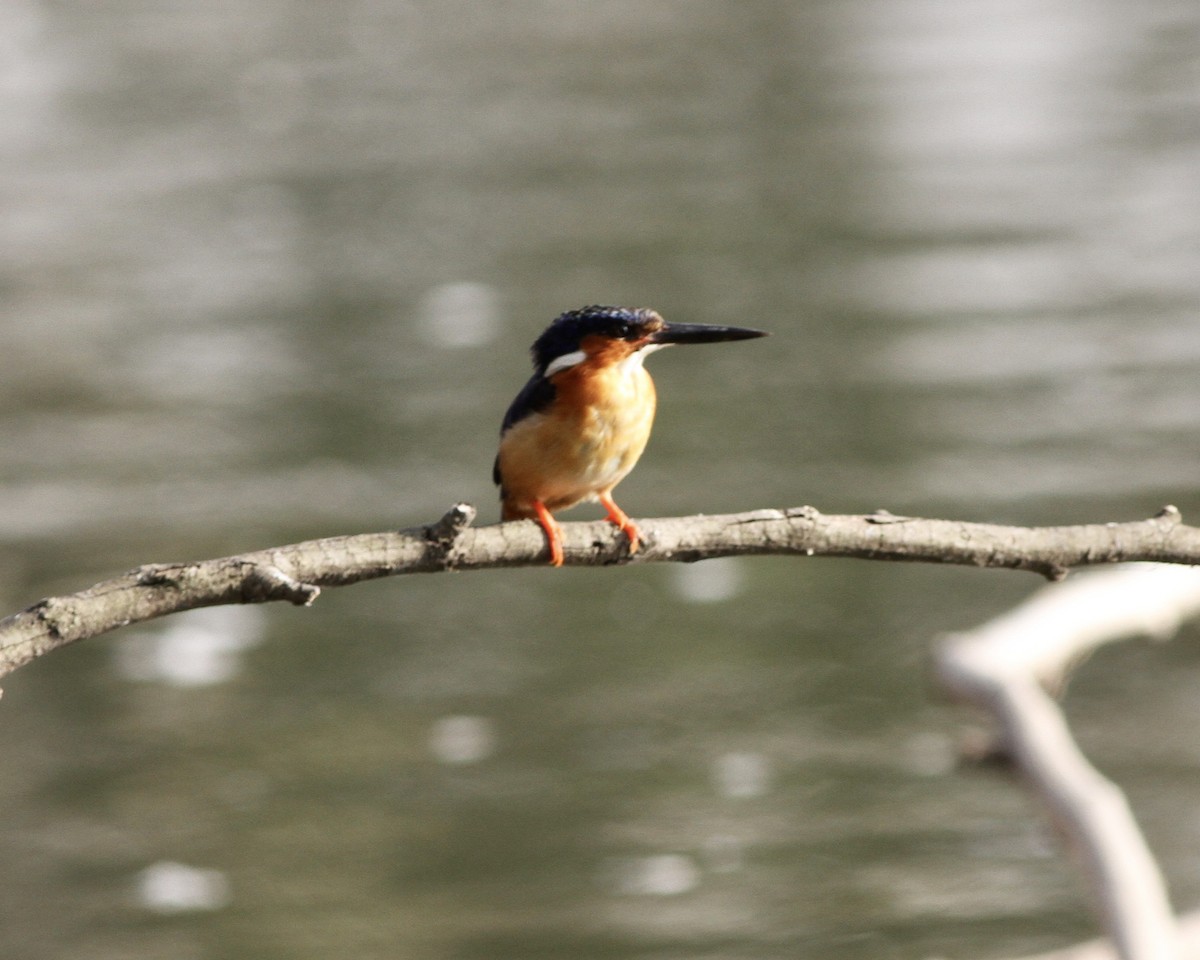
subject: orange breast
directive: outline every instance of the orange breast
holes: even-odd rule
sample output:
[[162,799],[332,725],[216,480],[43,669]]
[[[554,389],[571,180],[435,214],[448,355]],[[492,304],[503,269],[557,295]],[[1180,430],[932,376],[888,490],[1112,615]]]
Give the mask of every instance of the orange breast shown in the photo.
[[503,519],[533,516],[533,500],[540,500],[550,510],[563,509],[612,490],[634,467],[649,439],[657,401],[652,380],[641,365],[641,355],[635,354],[618,363],[598,367],[590,359],[553,377],[556,393],[555,402],[547,411],[528,417],[512,426],[502,439],[499,453]]

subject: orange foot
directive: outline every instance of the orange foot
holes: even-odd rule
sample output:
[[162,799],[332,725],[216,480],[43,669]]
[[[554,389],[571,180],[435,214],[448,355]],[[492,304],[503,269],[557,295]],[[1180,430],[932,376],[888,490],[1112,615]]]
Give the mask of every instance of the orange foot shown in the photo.
[[638,551],[640,543],[640,531],[636,525],[621,509],[612,498],[609,492],[599,494],[598,499],[607,511],[606,519],[620,529],[628,537],[630,554],[634,554]]
[[533,500],[533,506],[537,516],[537,521],[546,533],[550,552],[550,565],[557,567],[563,564],[564,558],[561,527],[541,501]]

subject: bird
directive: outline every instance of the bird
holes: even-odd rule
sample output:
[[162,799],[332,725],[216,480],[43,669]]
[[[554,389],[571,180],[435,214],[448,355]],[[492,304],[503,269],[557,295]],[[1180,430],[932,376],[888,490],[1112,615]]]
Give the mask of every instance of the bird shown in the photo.
[[613,489],[630,473],[644,451],[650,435],[656,408],[656,390],[643,364],[648,354],[670,345],[733,341],[767,336],[764,331],[740,327],[667,322],[653,309],[595,305],[560,314],[536,340],[531,347],[534,373],[510,405],[502,421],[499,446],[493,469],[493,480],[500,488],[501,520],[534,519],[547,537],[551,566],[561,566],[564,559],[562,529],[552,514],[586,501],[598,501],[606,509],[606,519],[626,535],[630,554],[638,551],[641,537],[638,527],[613,499]]

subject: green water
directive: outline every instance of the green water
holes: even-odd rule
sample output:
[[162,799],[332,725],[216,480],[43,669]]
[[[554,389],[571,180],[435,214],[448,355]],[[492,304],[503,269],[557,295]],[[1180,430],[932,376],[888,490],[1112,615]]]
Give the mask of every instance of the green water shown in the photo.
[[[1,9],[0,166],[0,401],[0,600],[7,611],[147,562],[216,556],[295,540],[427,523],[460,499],[497,518],[490,471],[500,416],[528,373],[527,345],[558,311],[597,301],[658,308],[668,319],[765,327],[770,341],[667,352],[649,361],[661,394],[655,437],[618,499],[633,517],[802,505],[1028,523],[1143,518],[1168,501],[1195,517],[1200,356],[1194,83],[1200,16],[1166,1],[1083,11],[1067,4],[749,3],[210,3],[197,8],[116,0]],[[1003,611],[1039,585],[1015,574],[837,561],[764,559],[687,567],[515,571],[398,579],[327,592],[311,611],[279,607],[163,621],[63,650],[7,678],[0,708],[0,947],[13,960],[184,958],[891,958],[1014,956],[1092,936],[1087,898],[1040,813],[1001,774],[955,769],[956,739],[969,719],[941,700],[925,678],[933,638]],[[1072,688],[1069,705],[1089,753],[1129,790],[1181,906],[1200,898],[1194,788],[1200,663],[1191,634],[1170,647],[1127,645],[1096,656]]]

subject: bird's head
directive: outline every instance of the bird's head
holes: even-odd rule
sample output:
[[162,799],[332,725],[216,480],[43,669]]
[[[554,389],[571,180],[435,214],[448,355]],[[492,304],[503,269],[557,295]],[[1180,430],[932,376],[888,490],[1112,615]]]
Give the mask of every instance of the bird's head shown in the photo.
[[603,366],[619,363],[635,355],[642,356],[662,347],[678,344],[730,341],[766,336],[765,332],[753,329],[713,325],[668,323],[654,310],[646,308],[633,309],[613,306],[590,306],[560,315],[533,344],[532,351],[536,372],[547,378],[586,361]]

